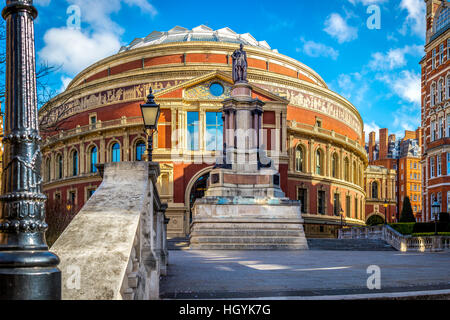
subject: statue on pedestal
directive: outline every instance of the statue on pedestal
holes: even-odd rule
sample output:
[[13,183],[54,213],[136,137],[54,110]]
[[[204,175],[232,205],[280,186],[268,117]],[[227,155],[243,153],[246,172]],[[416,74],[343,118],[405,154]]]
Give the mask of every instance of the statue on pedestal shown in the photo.
[[233,78],[234,83],[244,83],[248,82],[247,79],[247,68],[248,66],[247,61],[247,57],[246,53],[243,49],[243,44],[240,44],[240,49],[235,50],[232,56]]

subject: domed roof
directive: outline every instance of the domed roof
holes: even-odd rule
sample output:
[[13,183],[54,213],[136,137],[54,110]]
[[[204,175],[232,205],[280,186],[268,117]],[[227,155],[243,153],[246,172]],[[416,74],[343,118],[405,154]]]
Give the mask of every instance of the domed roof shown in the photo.
[[[257,47],[264,49],[271,50],[271,48],[266,41],[257,41],[253,36],[248,33],[242,34],[238,34],[229,28],[223,28],[215,31],[207,26],[202,25],[190,30],[177,26],[166,32],[154,31],[144,38],[137,38],[131,42],[128,46],[123,46],[118,53],[142,47],[177,42],[205,41],[214,42],[220,42],[241,44]],[[278,50],[272,50],[276,52]]]

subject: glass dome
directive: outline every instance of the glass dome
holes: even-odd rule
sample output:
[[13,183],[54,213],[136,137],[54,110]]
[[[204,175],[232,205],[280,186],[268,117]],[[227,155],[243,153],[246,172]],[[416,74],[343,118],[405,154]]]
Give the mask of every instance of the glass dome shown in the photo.
[[262,48],[263,49],[272,50],[266,41],[257,41],[253,36],[248,33],[244,34],[238,34],[228,28],[223,28],[216,31],[206,26],[202,25],[190,30],[177,26],[166,32],[154,31],[145,38],[137,38],[127,46],[122,47],[118,53],[142,47],[163,44],[167,43],[200,41],[215,42],[220,42],[240,44]]

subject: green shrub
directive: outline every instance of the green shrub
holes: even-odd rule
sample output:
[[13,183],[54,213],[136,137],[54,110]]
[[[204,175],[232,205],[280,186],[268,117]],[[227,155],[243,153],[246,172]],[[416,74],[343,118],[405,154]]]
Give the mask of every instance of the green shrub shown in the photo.
[[409,197],[405,197],[403,203],[402,212],[401,210],[400,218],[400,222],[406,223],[409,222],[416,222],[411,205]]
[[441,212],[440,214],[439,212],[439,222],[445,222],[449,223],[450,221],[450,217],[449,213],[445,212]]
[[414,227],[415,223],[414,222],[410,222],[408,223],[396,223],[390,224],[391,227],[398,232],[404,235],[411,235],[413,232]]
[[[435,229],[435,223],[433,222],[426,222],[424,223],[418,223],[414,224],[414,227],[412,233],[434,233]],[[445,222],[438,222],[437,225],[438,232],[450,232],[450,224]]]

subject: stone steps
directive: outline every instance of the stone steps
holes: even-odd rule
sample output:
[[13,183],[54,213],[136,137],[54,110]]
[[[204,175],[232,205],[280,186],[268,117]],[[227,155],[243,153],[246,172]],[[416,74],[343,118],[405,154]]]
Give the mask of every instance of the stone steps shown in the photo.
[[191,244],[191,249],[198,250],[305,250],[305,244],[282,244],[278,243],[270,244],[254,244],[252,243],[248,244],[240,243],[242,244],[230,243],[229,244],[223,243],[209,243],[207,244],[204,243],[200,244]]
[[307,240],[310,250],[325,250],[348,251],[350,250],[355,251],[395,251],[395,249],[386,242],[382,240],[368,239],[315,239],[309,238]]
[[184,250],[189,249],[189,238],[187,237],[183,238],[174,238],[168,239],[168,250]]
[[276,229],[262,230],[240,229],[216,229],[212,230],[206,229],[196,229],[196,235],[200,237],[203,236],[216,236],[249,237],[253,236],[266,237],[297,237],[302,235],[302,232],[297,229]]

